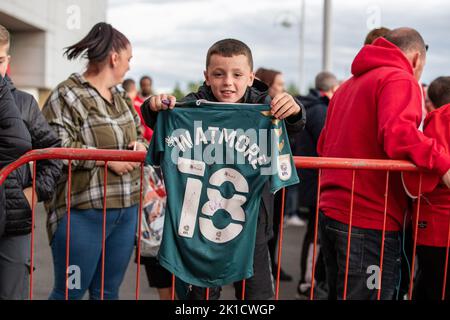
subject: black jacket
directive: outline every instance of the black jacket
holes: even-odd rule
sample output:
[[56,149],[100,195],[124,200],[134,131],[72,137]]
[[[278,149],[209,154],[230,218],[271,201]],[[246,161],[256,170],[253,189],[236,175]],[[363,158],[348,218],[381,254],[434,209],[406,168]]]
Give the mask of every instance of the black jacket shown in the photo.
[[[14,99],[4,78],[0,76],[0,169],[1,169],[14,161],[31,149],[31,138],[20,116],[20,114],[15,104]],[[3,233],[5,225],[5,208],[6,202],[3,184],[0,184],[0,238]]]
[[[31,230],[31,209],[28,202],[24,196],[23,189],[32,186],[32,177],[29,165],[24,165],[9,175],[5,183],[6,201],[6,221],[5,236],[11,236],[28,234]],[[31,137],[32,145],[32,149],[55,148],[61,146],[61,141],[43,116],[35,99],[29,94],[16,89],[8,77],[7,79],[9,88],[13,96],[18,109]],[[62,164],[61,160],[41,160],[37,162],[36,173],[36,192],[38,202],[42,201],[49,200],[54,193],[56,184],[61,174]]]
[[[270,184],[266,183],[263,188],[262,195],[262,206],[261,204],[258,220],[258,226],[260,229],[260,226],[265,228],[265,232],[257,232],[256,243],[261,243],[266,242],[272,238],[273,232],[274,196],[270,192]],[[248,88],[245,94],[242,102],[245,103],[255,104],[260,103],[270,104],[271,100],[270,96],[268,94],[268,87],[262,82],[256,79],[255,78],[253,86]],[[298,115],[289,117],[285,121],[288,134],[292,134],[301,131],[304,127],[306,120],[306,113],[304,108],[301,103],[297,100],[302,110]],[[211,88],[205,84],[203,84],[196,93],[190,93],[181,101],[187,101],[203,99],[210,101],[217,102],[217,100],[213,94]],[[156,123],[157,113],[150,110],[149,103],[149,99],[147,99],[141,108],[142,113],[144,120],[149,127],[153,128]]]
[[[304,130],[290,137],[292,151],[294,155],[299,156],[317,157],[317,143],[325,122],[329,101],[328,97],[322,96],[319,90],[311,89],[308,95],[298,97],[301,102],[306,107],[306,116],[308,120]],[[317,170],[299,169],[298,172],[300,179],[299,188],[300,192],[299,196],[300,206],[309,207],[315,207],[317,198],[317,184],[318,174]]]

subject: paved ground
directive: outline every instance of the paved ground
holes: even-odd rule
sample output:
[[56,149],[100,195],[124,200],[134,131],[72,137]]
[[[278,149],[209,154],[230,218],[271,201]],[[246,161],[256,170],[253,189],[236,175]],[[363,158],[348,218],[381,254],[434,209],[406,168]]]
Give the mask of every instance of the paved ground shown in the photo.
[[[36,212],[35,261],[35,271],[33,275],[33,299],[47,299],[53,285],[53,267],[51,254],[47,239],[45,224],[45,212],[42,205],[38,205]],[[284,234],[282,260],[282,266],[285,271],[294,277],[294,281],[290,282],[281,282],[280,287],[280,299],[295,299],[296,287],[299,276],[299,261],[301,245],[305,231],[305,227],[289,227],[284,229]],[[135,299],[136,277],[136,265],[133,260],[134,256],[129,265],[125,279],[121,287],[120,294],[120,299]],[[158,299],[157,293],[155,289],[149,288],[144,270],[141,269],[140,284],[140,298],[145,300]],[[221,299],[234,299],[234,288],[231,286],[226,286],[222,292]]]

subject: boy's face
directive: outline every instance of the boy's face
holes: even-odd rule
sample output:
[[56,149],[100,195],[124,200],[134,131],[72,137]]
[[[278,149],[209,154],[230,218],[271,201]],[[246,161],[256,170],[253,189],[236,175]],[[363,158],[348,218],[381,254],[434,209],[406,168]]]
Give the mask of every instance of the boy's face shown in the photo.
[[0,75],[3,77],[5,77],[6,71],[7,71],[10,60],[10,56],[8,54],[9,49],[9,45],[7,44],[3,45],[0,45]]
[[241,101],[246,91],[247,87],[252,86],[254,78],[254,74],[251,69],[248,59],[245,55],[238,55],[230,57],[226,57],[216,54],[215,54],[210,57],[210,61],[209,65],[204,73],[205,77],[206,83],[211,89],[214,95],[219,102],[223,102],[236,103]]

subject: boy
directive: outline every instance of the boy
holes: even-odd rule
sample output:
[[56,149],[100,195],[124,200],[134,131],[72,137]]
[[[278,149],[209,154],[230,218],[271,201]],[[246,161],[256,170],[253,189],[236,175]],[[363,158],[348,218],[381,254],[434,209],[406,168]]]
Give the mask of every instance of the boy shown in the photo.
[[[278,119],[286,119],[286,126],[288,133],[297,132],[303,129],[305,122],[305,114],[303,106],[290,95],[286,93],[277,94],[272,101],[268,93],[268,87],[254,77],[252,53],[248,46],[239,40],[231,39],[225,39],[217,42],[208,50],[206,61],[205,82],[196,93],[190,93],[182,101],[202,99],[217,102],[240,103],[265,103],[271,105],[271,114]],[[267,243],[272,236],[273,208],[273,198],[266,183],[263,190],[262,199],[259,212],[254,259],[254,276],[246,281],[246,299],[270,299],[273,295],[273,284],[271,276]],[[144,102],[142,109],[143,118],[150,128],[154,127],[158,111],[174,108],[176,101],[174,96],[162,94],[157,96],[152,96]],[[191,299],[205,299],[205,292],[203,288],[193,287],[187,297]],[[218,299],[220,295],[220,288],[210,288],[209,299]],[[241,299],[241,282],[235,284],[235,295],[237,299]],[[170,101],[167,106],[163,103],[164,99]]]
[[[0,239],[0,299],[17,300],[25,300],[28,296],[29,268],[31,237],[32,182],[30,166],[24,165],[9,175],[5,182],[6,206],[6,223],[4,235]],[[27,135],[31,137],[31,149],[51,148],[60,147],[60,141],[43,116],[36,101],[31,95],[16,89],[6,73],[10,58],[8,54],[10,42],[9,33],[4,27],[0,25],[0,78],[5,77],[6,88],[11,94],[21,118],[21,122]],[[62,163],[57,160],[42,160],[37,162],[36,187],[35,200],[44,201],[51,198],[62,168]]]
[[[417,235],[417,253],[419,261],[419,268],[414,288],[413,298],[419,300],[442,300],[446,256],[449,236],[450,218],[450,190],[443,185],[439,183],[439,177],[434,175],[424,173],[422,180],[420,208]],[[445,153],[450,153],[450,77],[439,77],[430,84],[428,94],[434,109],[427,116],[424,122],[424,134],[437,140]],[[405,188],[412,197],[417,198],[419,180],[417,174],[403,174]],[[450,275],[447,275],[445,300],[450,300]],[[417,218],[417,201],[413,213],[413,227]]]

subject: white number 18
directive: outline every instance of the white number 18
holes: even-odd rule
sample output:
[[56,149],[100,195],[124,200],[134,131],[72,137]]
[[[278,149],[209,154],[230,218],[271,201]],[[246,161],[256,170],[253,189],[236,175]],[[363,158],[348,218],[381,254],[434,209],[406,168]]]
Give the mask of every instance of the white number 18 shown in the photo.
[[[207,188],[208,201],[201,207],[201,212],[209,218],[199,217],[199,229],[202,235],[209,240],[216,243],[224,243],[233,239],[239,235],[243,228],[242,224],[231,222],[225,227],[221,229],[216,228],[211,219],[217,210],[223,209],[228,212],[235,221],[245,222],[245,213],[241,206],[247,201],[246,196],[235,194],[229,199],[223,198],[219,190],[212,188]],[[190,177],[187,180],[180,221],[178,231],[178,235],[192,239],[195,228],[203,185],[202,180]],[[248,184],[243,175],[234,169],[230,168],[222,168],[213,173],[209,180],[209,184],[213,186],[220,187],[223,183],[228,182],[232,183],[236,191],[240,193],[247,194],[249,190]],[[179,157],[178,162],[178,170],[183,173],[204,177],[205,171],[205,162],[194,160]]]

